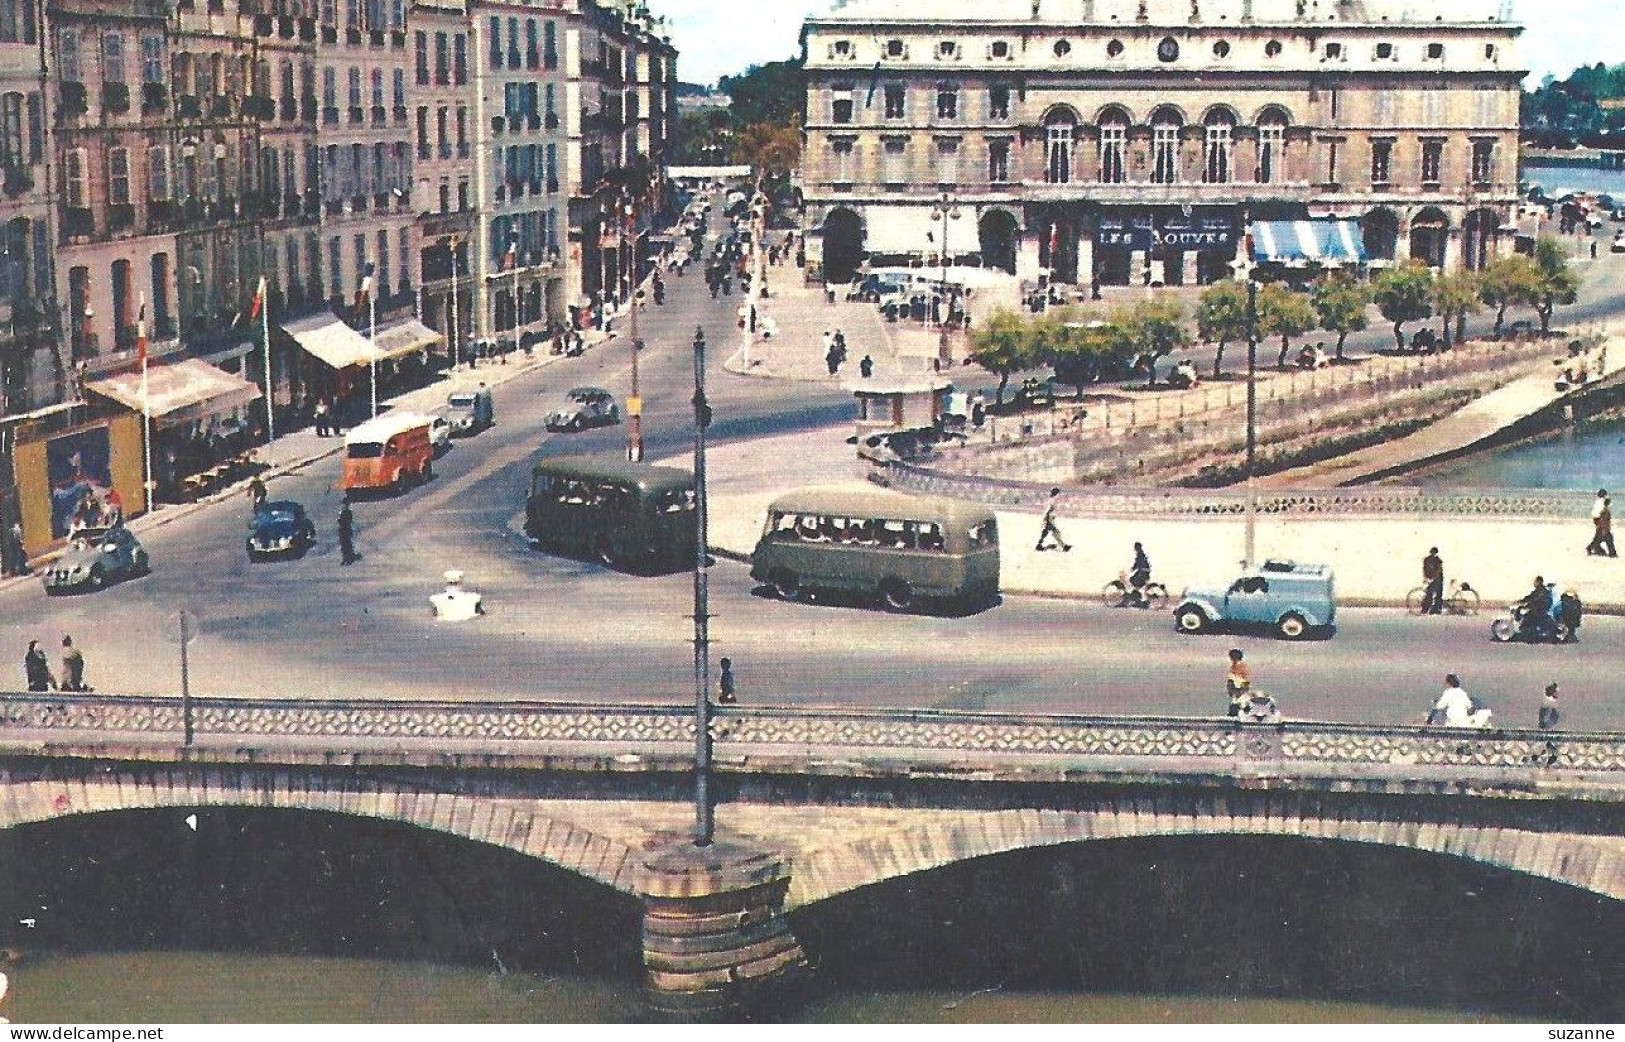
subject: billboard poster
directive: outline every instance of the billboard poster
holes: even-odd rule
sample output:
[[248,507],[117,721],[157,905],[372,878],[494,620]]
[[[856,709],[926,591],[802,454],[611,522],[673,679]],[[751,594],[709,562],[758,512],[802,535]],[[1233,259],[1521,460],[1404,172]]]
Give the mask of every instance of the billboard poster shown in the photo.
[[67,536],[76,513],[89,495],[98,509],[112,496],[111,458],[109,429],[104,426],[80,431],[49,440],[46,449],[52,539]]

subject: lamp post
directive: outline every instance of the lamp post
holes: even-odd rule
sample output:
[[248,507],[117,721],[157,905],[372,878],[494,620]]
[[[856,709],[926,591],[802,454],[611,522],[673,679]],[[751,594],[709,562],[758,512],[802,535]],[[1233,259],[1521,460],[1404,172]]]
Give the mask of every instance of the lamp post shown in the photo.
[[712,417],[705,393],[705,338],[703,328],[697,328],[693,340],[695,388],[694,399],[695,548],[693,583],[694,619],[695,736],[694,845],[702,848],[711,845],[714,833],[714,814],[709,787],[712,747],[709,677],[707,508],[705,459],[706,431]]
[[1256,361],[1258,341],[1257,283],[1249,278],[1247,310],[1248,366],[1246,412],[1246,472],[1247,502],[1244,545],[1245,566],[1250,568],[1254,562],[1257,512],[1255,477],[1256,431]]
[[457,272],[458,264],[457,257],[458,241],[454,235],[449,241],[449,250],[451,266],[450,298],[449,302],[451,355],[454,370],[461,364],[458,344],[459,330],[457,300],[458,287],[457,282]]
[[[948,193],[944,192],[938,202],[934,204],[930,215],[933,222],[941,222],[941,236],[939,245],[941,258],[941,290],[945,292],[949,262],[948,233],[951,221],[962,217],[956,200]],[[952,363],[947,322],[946,302],[938,303],[938,318],[939,334],[937,368],[943,370],[950,368]]]
[[[634,273],[633,290],[629,296],[631,353],[631,391],[627,404],[628,428],[627,458],[632,463],[643,461],[644,450],[641,423],[642,404],[639,386],[639,356],[641,349],[638,321],[638,306],[642,291],[637,288],[637,280]],[[627,229],[634,228],[636,211],[635,198],[628,194],[622,198],[623,242],[627,239]]]

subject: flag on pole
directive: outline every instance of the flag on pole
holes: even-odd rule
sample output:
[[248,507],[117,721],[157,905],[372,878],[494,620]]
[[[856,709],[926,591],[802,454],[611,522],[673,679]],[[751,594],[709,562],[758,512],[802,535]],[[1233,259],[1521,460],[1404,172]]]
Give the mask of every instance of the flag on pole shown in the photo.
[[141,294],[136,327],[136,356],[138,365],[143,366],[147,365],[148,349],[148,340],[146,322],[146,303],[144,294]]
[[370,262],[365,265],[355,299],[355,307],[358,312],[368,305],[373,289],[373,280],[374,266]]
[[249,317],[250,321],[258,319],[264,307],[267,290],[267,279],[262,275],[258,282],[257,288],[251,302]]

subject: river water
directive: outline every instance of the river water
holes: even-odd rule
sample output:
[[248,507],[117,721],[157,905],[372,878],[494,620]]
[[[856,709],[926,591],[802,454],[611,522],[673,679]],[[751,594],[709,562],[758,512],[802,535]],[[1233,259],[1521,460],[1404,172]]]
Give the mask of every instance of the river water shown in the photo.
[[[993,856],[850,893],[790,914],[813,967],[809,991],[770,1017],[795,1022],[1464,1022],[1526,1019],[1615,1020],[1625,1015],[1625,906],[1554,885],[1418,852],[1308,841],[1240,837],[1107,841]],[[203,810],[193,830],[180,810],[80,817],[0,832],[0,954],[15,986],[0,1012],[18,1022],[625,1022],[642,1020],[637,906],[633,900],[535,860],[402,826],[293,812]]]
[[1612,422],[1590,426],[1543,441],[1526,443],[1483,453],[1405,478],[1405,482],[1429,487],[1508,488],[1583,491],[1625,488],[1625,423]]

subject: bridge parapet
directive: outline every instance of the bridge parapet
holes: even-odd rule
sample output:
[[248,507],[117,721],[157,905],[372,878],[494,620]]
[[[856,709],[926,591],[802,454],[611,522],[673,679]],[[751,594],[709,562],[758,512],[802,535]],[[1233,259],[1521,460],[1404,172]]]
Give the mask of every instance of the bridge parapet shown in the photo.
[[[717,709],[717,753],[723,770],[841,774],[845,765],[921,769],[1113,773],[1325,774],[1381,782],[1484,778],[1531,781],[1567,774],[1625,797],[1625,733],[1404,727],[1301,721],[1256,726],[1224,719],[1078,716],[753,706]],[[181,747],[184,718],[180,699],[159,697],[0,695],[0,752],[98,755],[108,747],[142,751],[142,759],[274,761],[279,755],[310,759],[364,755],[372,762],[477,756],[482,766],[521,768],[559,757],[594,759],[629,769],[681,767],[693,747],[691,711],[678,703],[612,705],[554,702],[307,701],[231,698],[195,699],[195,748]]]

